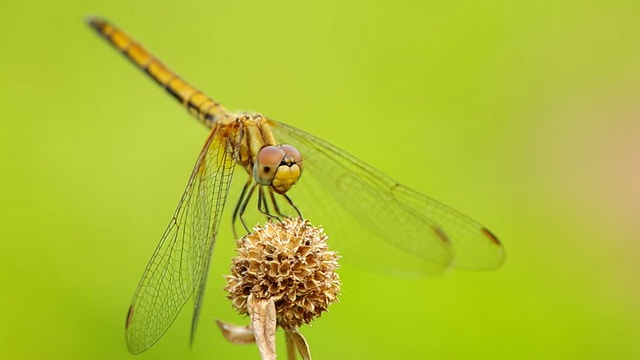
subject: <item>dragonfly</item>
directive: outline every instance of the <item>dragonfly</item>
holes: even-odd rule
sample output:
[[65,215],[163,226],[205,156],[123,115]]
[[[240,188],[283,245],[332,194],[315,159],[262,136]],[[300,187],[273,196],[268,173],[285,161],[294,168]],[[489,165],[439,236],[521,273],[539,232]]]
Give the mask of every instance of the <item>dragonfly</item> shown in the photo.
[[249,232],[245,219],[251,201],[257,204],[255,213],[268,219],[278,219],[284,216],[302,216],[300,208],[307,218],[320,220],[332,235],[332,240],[344,259],[354,259],[354,264],[391,274],[406,275],[424,275],[442,271],[451,267],[474,270],[488,270],[500,267],[504,261],[504,249],[497,237],[485,227],[463,214],[421,193],[407,187],[343,150],[298,128],[272,119],[258,113],[228,111],[219,103],[188,83],[115,25],[100,17],[89,17],[86,22],[116,49],[163,88],[193,116],[210,130],[173,215],[142,275],[127,313],[125,325],[126,340],[130,353],[137,354],[149,349],[165,334],[189,299],[193,297],[193,315],[191,323],[191,343],[194,339],[215,242],[221,227],[221,220],[232,185],[236,167],[245,168],[247,179],[242,183],[231,218],[234,231],[238,219]]

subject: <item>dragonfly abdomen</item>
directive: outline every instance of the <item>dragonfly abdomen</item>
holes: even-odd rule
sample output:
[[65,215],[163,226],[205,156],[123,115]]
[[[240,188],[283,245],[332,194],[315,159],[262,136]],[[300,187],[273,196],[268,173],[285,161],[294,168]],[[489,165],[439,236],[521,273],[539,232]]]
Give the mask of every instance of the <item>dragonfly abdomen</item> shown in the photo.
[[190,113],[201,121],[205,126],[212,128],[214,123],[227,112],[220,104],[195,88],[185,81],[125,33],[104,20],[96,17],[90,17],[86,22],[108,41],[137,67],[142,70],[153,79],[178,101],[185,106]]

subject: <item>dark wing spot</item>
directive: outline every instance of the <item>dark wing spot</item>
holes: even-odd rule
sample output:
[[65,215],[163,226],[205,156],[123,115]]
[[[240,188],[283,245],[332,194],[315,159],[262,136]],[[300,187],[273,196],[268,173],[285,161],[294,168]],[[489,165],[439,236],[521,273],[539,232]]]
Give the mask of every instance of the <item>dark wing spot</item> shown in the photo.
[[263,170],[265,173],[269,173],[271,169],[269,166],[265,166],[264,165]]
[[448,237],[444,231],[439,227],[433,227],[434,231],[444,244],[449,244],[450,242],[449,238]]
[[501,246],[501,243],[495,235],[490,231],[486,228],[482,228],[482,230],[481,230],[484,235],[489,238],[490,241],[499,246]]
[[129,325],[130,326],[133,316],[134,310],[133,306],[134,305],[130,306],[128,312],[126,320],[125,328],[128,329]]

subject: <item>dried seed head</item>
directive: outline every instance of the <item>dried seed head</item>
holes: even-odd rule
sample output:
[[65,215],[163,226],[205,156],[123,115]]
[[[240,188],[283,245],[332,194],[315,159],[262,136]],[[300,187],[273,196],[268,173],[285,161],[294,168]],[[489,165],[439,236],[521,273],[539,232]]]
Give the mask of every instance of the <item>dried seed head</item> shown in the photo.
[[233,307],[241,314],[247,314],[247,299],[251,293],[255,299],[274,299],[277,315],[277,324],[286,330],[293,329],[314,319],[327,309],[328,305],[337,300],[340,288],[339,276],[335,271],[339,266],[337,262],[339,256],[334,252],[329,250],[326,242],[328,237],[321,228],[312,226],[308,221],[297,218],[288,218],[280,222],[269,222],[263,227],[257,226],[252,233],[246,235],[237,241],[237,255],[232,261],[231,275],[227,276],[227,285],[225,289],[229,294]]

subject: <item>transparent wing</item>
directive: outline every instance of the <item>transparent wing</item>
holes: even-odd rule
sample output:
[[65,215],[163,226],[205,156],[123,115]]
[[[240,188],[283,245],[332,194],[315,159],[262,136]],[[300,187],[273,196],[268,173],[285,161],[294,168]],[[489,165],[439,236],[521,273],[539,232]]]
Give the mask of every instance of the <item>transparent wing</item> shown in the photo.
[[304,171],[301,179],[288,194],[306,218],[313,222],[324,226],[332,242],[345,260],[356,263],[366,268],[404,275],[419,275],[441,271],[451,266],[468,269],[491,269],[499,267],[504,262],[504,251],[498,239],[483,226],[466,216],[418,192],[406,187],[342,150],[310,134],[288,125],[272,121],[272,129],[277,140],[297,147],[304,157]]
[[131,353],[138,354],[149,348],[166,332],[190,297],[194,295],[194,313],[192,323],[192,339],[195,331],[213,247],[234,169],[237,150],[230,147],[229,136],[239,136],[239,130],[221,128],[217,126],[212,131],[199,156],[182,197],[172,218],[149,262],[134,295],[127,317],[126,326],[127,345]]

